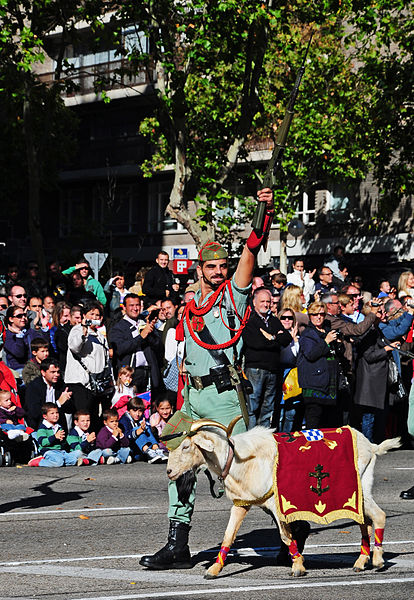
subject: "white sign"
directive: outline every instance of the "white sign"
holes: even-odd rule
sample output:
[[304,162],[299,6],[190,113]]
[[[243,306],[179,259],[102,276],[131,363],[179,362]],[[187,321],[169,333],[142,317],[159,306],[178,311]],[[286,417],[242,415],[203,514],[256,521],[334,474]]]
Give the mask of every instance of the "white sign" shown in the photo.
[[103,253],[96,252],[92,253],[84,253],[85,258],[89,263],[92,270],[94,274],[95,279],[98,279],[99,272],[105,262],[107,257],[108,257],[108,253]]

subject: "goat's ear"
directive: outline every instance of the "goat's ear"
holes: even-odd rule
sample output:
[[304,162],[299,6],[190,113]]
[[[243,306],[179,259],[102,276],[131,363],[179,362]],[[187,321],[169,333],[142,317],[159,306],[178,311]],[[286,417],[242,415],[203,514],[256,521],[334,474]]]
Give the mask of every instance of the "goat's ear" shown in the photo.
[[193,439],[194,443],[200,448],[208,452],[213,452],[214,450],[214,444],[212,440],[204,432],[200,431],[199,431]]

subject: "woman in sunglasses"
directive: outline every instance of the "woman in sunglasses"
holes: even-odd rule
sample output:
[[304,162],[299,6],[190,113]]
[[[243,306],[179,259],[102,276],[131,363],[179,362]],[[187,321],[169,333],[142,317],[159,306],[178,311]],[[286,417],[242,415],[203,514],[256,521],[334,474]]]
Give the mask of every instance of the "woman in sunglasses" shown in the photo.
[[308,308],[309,324],[303,331],[299,340],[299,349],[297,361],[299,384],[302,388],[305,410],[305,423],[307,429],[325,427],[333,427],[340,425],[339,412],[337,406],[337,378],[338,368],[334,350],[337,334],[336,330],[331,330],[329,321],[325,320],[326,312],[326,305],[321,302],[313,302]]
[[[292,342],[286,348],[281,348],[280,355],[280,360],[281,366],[284,370],[283,375],[283,379],[285,383],[283,387],[283,394],[281,416],[279,426],[279,431],[287,432],[294,431],[301,429],[303,417],[303,402],[301,393],[294,395],[294,389],[289,389],[289,380],[293,381],[292,376],[297,364],[297,356],[299,348],[299,343],[298,326],[295,315],[295,311],[290,308],[286,308],[279,311],[278,317],[284,327],[290,334],[292,338]],[[290,373],[290,379],[285,379]],[[285,399],[285,395],[290,395]]]
[[21,307],[12,305],[7,309],[5,318],[6,332],[6,337],[3,350],[3,360],[9,367],[17,372],[21,377],[23,368],[27,361],[31,358],[30,353],[30,343],[36,337],[43,337],[47,338],[47,335],[42,332],[28,327],[27,316],[25,312]]

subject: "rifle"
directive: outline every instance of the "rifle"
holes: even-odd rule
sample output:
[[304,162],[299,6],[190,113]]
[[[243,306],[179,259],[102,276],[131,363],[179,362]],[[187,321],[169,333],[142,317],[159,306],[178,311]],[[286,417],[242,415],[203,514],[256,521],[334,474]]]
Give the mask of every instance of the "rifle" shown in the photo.
[[[263,180],[263,187],[269,187],[274,190],[276,184],[276,175],[281,166],[287,138],[292,120],[294,115],[294,107],[298,94],[300,85],[305,69],[305,64],[313,35],[313,31],[309,39],[301,66],[298,72],[294,87],[291,93],[282,124],[278,132],[274,149],[271,158],[268,163]],[[266,206],[264,202],[259,202],[254,215],[252,223],[252,228],[262,231],[265,218]]]

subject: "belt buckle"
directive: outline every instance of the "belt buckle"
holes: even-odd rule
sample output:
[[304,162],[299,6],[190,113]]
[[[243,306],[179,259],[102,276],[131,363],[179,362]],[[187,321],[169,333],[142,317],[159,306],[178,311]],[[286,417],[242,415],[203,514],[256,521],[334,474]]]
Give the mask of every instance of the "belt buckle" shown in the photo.
[[192,380],[194,387],[198,390],[199,390],[203,389],[204,385],[203,387],[202,378],[199,376],[192,376]]

